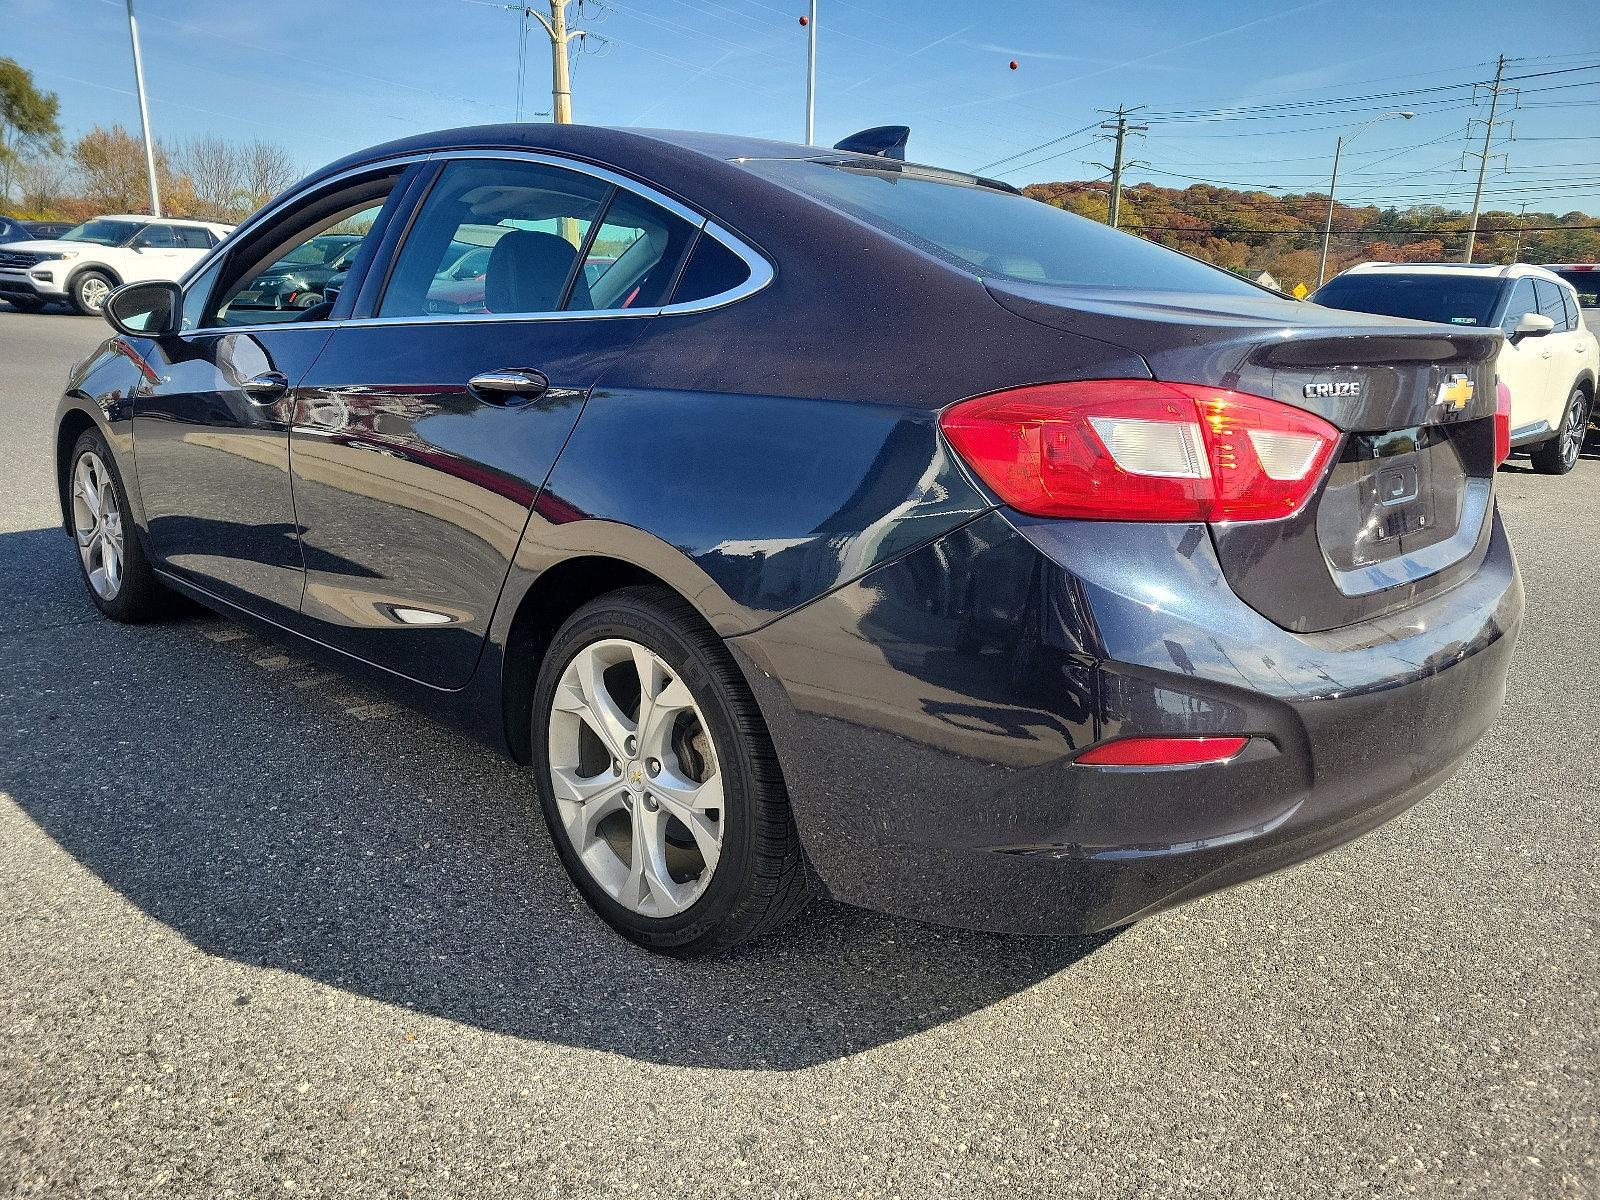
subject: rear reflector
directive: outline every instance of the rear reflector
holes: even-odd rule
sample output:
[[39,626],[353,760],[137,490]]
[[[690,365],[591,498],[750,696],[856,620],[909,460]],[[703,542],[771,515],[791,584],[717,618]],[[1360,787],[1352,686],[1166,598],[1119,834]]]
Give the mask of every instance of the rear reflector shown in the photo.
[[1226,737],[1128,737],[1115,740],[1090,749],[1077,757],[1075,761],[1082,765],[1136,767],[1193,765],[1224,762],[1233,758],[1243,749],[1249,739],[1242,736]]
[[1497,381],[1497,401],[1494,419],[1495,455],[1495,466],[1499,466],[1509,458],[1511,449],[1511,397],[1509,387],[1503,382]]
[[1140,380],[1103,380],[1030,386],[982,396],[956,404],[941,415],[941,428],[957,453],[1006,504],[1031,515],[1115,520],[1216,522],[1273,519],[1291,515],[1312,496],[1339,444],[1339,430],[1312,414],[1269,399],[1218,388]]

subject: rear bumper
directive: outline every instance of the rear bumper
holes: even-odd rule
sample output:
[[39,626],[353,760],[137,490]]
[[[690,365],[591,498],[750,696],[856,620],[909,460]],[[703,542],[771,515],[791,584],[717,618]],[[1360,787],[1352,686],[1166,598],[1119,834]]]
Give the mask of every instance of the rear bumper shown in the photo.
[[[1032,521],[995,512],[750,635],[734,639],[773,728],[808,855],[835,896],[850,903],[940,923],[1008,932],[1081,933],[1112,927],[1297,862],[1355,838],[1422,799],[1453,772],[1499,711],[1523,603],[1518,571],[1497,516],[1481,570],[1460,585],[1390,617],[1322,634],[1294,634],[1266,621],[1227,588],[1203,528]],[[1128,733],[1250,734],[1250,746],[1227,765],[1123,770],[1078,766],[1071,758],[1090,743]]]

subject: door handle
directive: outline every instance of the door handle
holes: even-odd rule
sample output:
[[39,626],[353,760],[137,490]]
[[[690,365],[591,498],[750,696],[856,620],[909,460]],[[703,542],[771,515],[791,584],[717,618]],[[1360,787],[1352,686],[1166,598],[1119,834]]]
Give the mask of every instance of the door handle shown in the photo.
[[245,380],[239,385],[240,389],[250,401],[262,405],[273,403],[287,392],[289,385],[286,376],[279,372],[270,371],[256,375]]
[[468,381],[468,390],[479,399],[487,403],[502,405],[530,402],[539,398],[550,388],[549,379],[541,372],[531,368],[505,368],[477,374]]

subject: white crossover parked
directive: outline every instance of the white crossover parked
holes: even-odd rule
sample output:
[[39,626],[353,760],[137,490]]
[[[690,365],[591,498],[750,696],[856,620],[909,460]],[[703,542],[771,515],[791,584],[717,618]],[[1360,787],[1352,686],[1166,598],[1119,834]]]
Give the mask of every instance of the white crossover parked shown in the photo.
[[135,215],[119,215],[94,218],[66,232],[59,239],[19,241],[0,246],[0,297],[21,310],[34,311],[49,303],[65,303],[86,314],[98,313],[110,291],[124,283],[151,280],[177,280],[228,234],[233,226],[205,222]]
[[1569,282],[1546,268],[1521,264],[1501,265],[1371,263],[1354,266],[1313,293],[1312,301],[1326,306],[1464,326],[1499,326],[1507,338],[1497,359],[1497,373],[1511,393],[1511,445],[1528,449],[1535,470],[1549,474],[1565,474],[1578,462],[1594,404],[1600,345],[1581,320],[1579,298]]

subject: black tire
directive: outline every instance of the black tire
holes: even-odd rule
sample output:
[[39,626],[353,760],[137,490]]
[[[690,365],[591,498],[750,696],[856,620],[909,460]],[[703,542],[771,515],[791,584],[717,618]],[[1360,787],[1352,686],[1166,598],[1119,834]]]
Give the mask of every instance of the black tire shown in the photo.
[[[117,286],[114,280],[108,274],[96,269],[91,268],[81,271],[73,277],[69,290],[73,307],[80,315],[100,315],[105,295]],[[102,284],[106,290],[103,294],[97,290]],[[97,304],[94,297],[99,294],[101,298]]]
[[127,493],[111,453],[99,430],[85,430],[74,445],[69,465],[69,515],[74,511],[70,495],[80,462],[86,454],[93,454],[104,467],[114,490],[121,515],[122,553],[120,584],[112,595],[103,595],[91,580],[89,568],[79,547],[74,518],[70,516],[67,528],[85,587],[92,601],[103,614],[121,623],[144,623],[164,617],[180,606],[176,595],[159,582],[149,562],[132,520]]
[[[609,593],[580,608],[556,633],[540,666],[532,703],[532,767],[545,820],[567,873],[593,910],[622,936],[653,951],[684,958],[716,954],[769,932],[799,914],[811,896],[811,875],[800,844],[777,759],[759,709],[727,649],[687,603],[665,588],[640,586]],[[569,664],[587,646],[612,638],[626,639],[650,649],[687,688],[704,717],[723,787],[721,854],[701,895],[675,916],[646,916],[622,905],[605,890],[579,857],[559,815],[550,766],[551,715],[558,687]]]
[[1551,475],[1564,475],[1573,469],[1579,458],[1587,435],[1590,407],[1590,399],[1581,387],[1574,387],[1563,410],[1562,420],[1553,437],[1531,449],[1530,457],[1535,472]]
[[8,295],[3,298],[17,311],[25,313],[38,313],[44,306],[44,301],[38,298],[16,295]]

